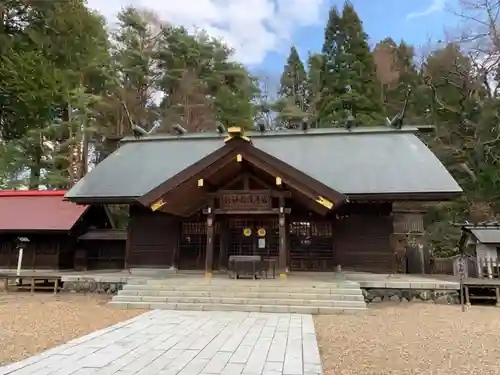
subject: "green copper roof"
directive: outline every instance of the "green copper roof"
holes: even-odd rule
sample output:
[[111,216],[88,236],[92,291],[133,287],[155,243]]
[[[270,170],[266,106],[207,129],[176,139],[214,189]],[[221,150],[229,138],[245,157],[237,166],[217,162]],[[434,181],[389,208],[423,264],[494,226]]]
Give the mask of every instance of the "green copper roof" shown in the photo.
[[[362,128],[349,131],[342,129],[310,129],[306,134],[302,131],[282,131],[261,133],[244,133],[251,138],[254,146],[300,170],[326,185],[346,195],[416,193],[451,194],[463,191],[437,158],[420,140],[415,134],[416,128],[397,130],[386,128]],[[223,136],[210,133],[197,133],[180,136],[152,136],[141,140],[126,139],[121,147],[98,165],[70,190],[66,196],[70,199],[99,198],[140,197],[186,168],[224,145]]]

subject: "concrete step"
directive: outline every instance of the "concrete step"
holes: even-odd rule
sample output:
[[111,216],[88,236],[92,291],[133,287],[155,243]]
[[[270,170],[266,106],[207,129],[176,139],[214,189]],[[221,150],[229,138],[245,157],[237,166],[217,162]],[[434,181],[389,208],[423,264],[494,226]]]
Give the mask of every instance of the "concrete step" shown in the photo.
[[291,293],[284,290],[281,292],[242,292],[229,290],[225,291],[177,291],[153,290],[147,289],[143,290],[129,289],[125,289],[118,292],[118,295],[123,296],[140,296],[145,297],[149,296],[156,297],[158,296],[163,297],[209,297],[218,298],[222,297],[247,299],[252,298],[283,299],[302,299],[325,300],[349,300],[364,301],[364,297],[361,290],[349,290],[345,292],[337,292],[328,294],[324,293],[317,294],[311,293]]
[[249,280],[245,279],[241,280],[227,279],[219,280],[205,280],[201,279],[196,281],[190,280],[184,280],[164,278],[138,278],[128,280],[128,285],[134,285],[170,287],[217,287],[224,288],[229,286],[232,287],[270,288],[315,288],[320,289],[343,288],[359,288],[359,283],[345,280],[339,280],[326,283],[325,282],[317,283],[308,283],[292,282],[285,280]]
[[140,302],[124,302],[112,301],[108,304],[113,307],[120,308],[156,309],[171,310],[204,311],[231,311],[254,312],[281,313],[317,314],[324,314],[328,315],[346,313],[357,313],[366,311],[366,307],[349,307],[349,308],[325,306],[300,306],[292,305],[288,306],[282,305],[262,305],[220,304],[178,303],[160,302],[156,303]]
[[366,307],[365,301],[339,300],[325,300],[303,299],[277,299],[255,298],[231,298],[223,297],[219,298],[209,297],[189,297],[177,296],[165,297],[143,296],[124,296],[118,295],[113,298],[113,302],[123,302],[127,303],[132,302],[137,302],[156,303],[161,302],[174,303],[203,304],[227,304],[260,305],[278,305],[291,306],[295,305],[299,306],[330,307],[341,307],[345,308],[358,307]]
[[200,285],[149,285],[127,284],[123,286],[123,290],[129,290],[172,291],[176,291],[219,292],[233,292],[237,293],[241,292],[274,293],[280,293],[285,291],[289,293],[327,294],[351,294],[353,291],[360,292],[360,288],[359,285],[348,285],[317,288],[310,287],[276,286],[234,286],[226,285],[222,286]]

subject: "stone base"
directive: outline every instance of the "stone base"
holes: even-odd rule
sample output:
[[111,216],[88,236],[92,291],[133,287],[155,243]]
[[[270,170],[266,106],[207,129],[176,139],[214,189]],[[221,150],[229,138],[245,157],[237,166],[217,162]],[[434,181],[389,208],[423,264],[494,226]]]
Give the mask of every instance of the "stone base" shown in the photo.
[[67,292],[89,293],[102,294],[114,295],[118,293],[118,291],[122,290],[126,282],[106,282],[96,281],[92,279],[87,280],[67,281],[63,281],[62,291]]
[[443,304],[460,304],[460,296],[458,291],[454,290],[432,290],[402,289],[390,288],[382,289],[362,288],[363,295],[366,303],[380,302],[382,301],[405,302],[431,302]]

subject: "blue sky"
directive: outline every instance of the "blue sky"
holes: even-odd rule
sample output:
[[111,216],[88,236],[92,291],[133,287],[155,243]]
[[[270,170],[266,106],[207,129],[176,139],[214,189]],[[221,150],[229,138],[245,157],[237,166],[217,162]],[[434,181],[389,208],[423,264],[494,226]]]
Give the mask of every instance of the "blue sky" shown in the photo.
[[[411,44],[426,47],[430,41],[436,41],[445,38],[445,31],[453,27],[454,16],[447,9],[453,5],[451,1],[415,0],[351,0],[362,21],[366,32],[369,36],[371,46],[390,35],[396,42],[403,40]],[[295,29],[288,45],[294,44],[305,61],[308,51],[317,51],[321,50],[324,34],[324,28],[327,21],[329,8],[335,4],[341,8],[344,1],[331,1],[322,5],[321,20],[318,24]],[[259,68],[265,71],[280,71],[286,59],[289,47],[282,50],[269,52]]]
[[[121,8],[129,5],[148,10],[164,21],[193,30],[204,30],[213,36],[221,39],[235,50],[234,59],[243,63],[250,68],[252,72],[264,72],[269,75],[281,72],[292,44],[296,45],[302,57],[306,59],[308,51],[319,51],[322,45],[325,27],[330,7],[335,5],[341,8],[345,0],[162,0],[87,0],[89,6],[103,14],[111,26]],[[429,40],[443,39],[445,29],[453,25],[453,18],[446,8],[455,7],[459,0],[351,0],[363,23],[372,45],[389,35],[397,41],[402,39],[417,46],[428,45]]]

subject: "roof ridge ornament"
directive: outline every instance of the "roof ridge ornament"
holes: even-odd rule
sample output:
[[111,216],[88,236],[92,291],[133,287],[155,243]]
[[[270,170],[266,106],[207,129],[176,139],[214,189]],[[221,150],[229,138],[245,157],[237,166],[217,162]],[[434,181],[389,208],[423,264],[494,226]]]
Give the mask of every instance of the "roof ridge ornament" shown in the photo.
[[221,122],[217,122],[216,125],[216,130],[219,135],[224,135],[226,132],[226,128]]
[[157,132],[157,131],[161,126],[160,122],[156,122],[150,130],[148,131],[133,122],[127,106],[125,102],[121,101],[123,106],[131,128],[133,135],[136,139],[140,138],[144,136],[148,136],[152,135]]
[[179,137],[187,133],[187,131],[184,127],[179,124],[174,124],[172,127],[172,128],[178,137]]
[[345,124],[345,128],[349,131],[353,130],[352,129],[356,124],[356,119],[353,114],[351,109],[349,109],[347,110],[348,114]]
[[228,135],[224,140],[226,143],[232,139],[238,138],[250,142],[250,138],[244,135],[244,131],[243,128],[234,126],[232,127],[231,127],[227,130],[228,134]]
[[408,85],[408,86],[403,107],[400,113],[396,114],[392,119],[392,120],[387,117],[386,118],[386,125],[393,128],[398,129],[398,130],[402,128],[404,124],[404,121],[408,105],[410,96],[412,89],[411,85]]

